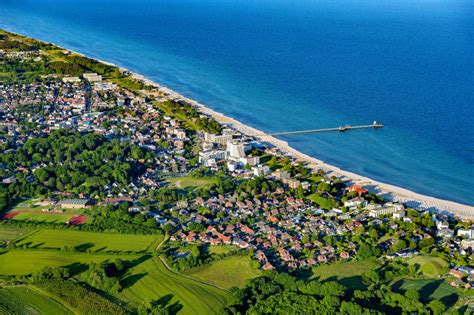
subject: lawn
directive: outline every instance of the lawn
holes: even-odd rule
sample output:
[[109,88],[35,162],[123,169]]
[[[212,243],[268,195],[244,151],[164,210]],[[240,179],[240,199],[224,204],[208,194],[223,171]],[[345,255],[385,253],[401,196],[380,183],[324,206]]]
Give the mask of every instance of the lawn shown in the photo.
[[64,53],[65,51],[61,49],[57,49],[53,50],[48,50],[47,52],[49,55],[50,62],[59,62],[68,63],[68,61],[65,54]]
[[63,252],[51,250],[12,250],[0,254],[0,275],[27,275],[42,269],[47,266],[54,267],[66,266],[74,264],[89,263],[93,262],[98,263],[111,259],[120,258],[124,260],[132,260],[138,257],[135,255],[122,255],[100,254],[91,254],[81,253]]
[[59,214],[57,213],[25,212],[21,212],[12,218],[17,221],[33,221],[37,222],[58,223],[65,223],[71,219],[72,218],[76,216],[76,214],[68,213],[63,213]]
[[376,268],[380,266],[380,263],[375,259],[366,259],[366,260],[346,262],[341,263],[337,264],[323,265],[319,266],[313,268],[313,274],[312,278],[318,278],[321,280],[338,280],[350,289],[356,290],[359,289],[364,289],[365,287],[361,280],[361,275],[367,271]]
[[241,287],[248,280],[257,277],[261,274],[260,270],[252,266],[250,257],[245,256],[230,256],[223,259],[212,262],[204,266],[193,269],[192,271],[186,274],[194,278],[217,286],[226,289],[233,287]]
[[14,226],[10,226],[0,225],[0,242],[3,241],[10,241],[18,238],[23,235],[31,231],[27,228],[22,228]]
[[161,241],[162,236],[158,235],[143,235],[121,234],[109,234],[105,233],[89,232],[70,230],[57,230],[41,229],[18,242],[17,245],[21,246],[26,244],[30,247],[43,248],[53,248],[60,249],[66,246],[73,247],[82,251],[88,250],[93,252],[104,251],[124,251],[137,252],[155,249],[154,245]]
[[227,292],[214,287],[176,274],[167,270],[166,268],[158,257],[153,257],[131,269],[122,279],[122,283],[125,287],[117,296],[122,299],[129,302],[134,306],[140,305],[145,301],[157,301],[168,308],[175,314],[177,310],[181,314],[214,314],[221,313],[220,309],[230,302],[231,298]]
[[438,257],[426,256],[417,256],[408,260],[409,265],[419,265],[421,270],[426,276],[435,277],[446,274],[449,268],[449,264],[443,259]]
[[[25,314],[74,314],[72,311],[54,299],[42,293],[38,290],[32,287],[21,286],[23,287],[11,287],[0,289],[0,313]],[[2,305],[9,311],[2,312]]]
[[459,298],[462,294],[461,290],[451,286],[442,279],[435,280],[425,279],[403,279],[395,282],[392,286],[395,292],[398,292],[402,293],[411,288],[417,290],[420,294],[422,302],[427,302],[434,299],[442,301],[446,306],[451,307],[457,302]]
[[215,246],[211,246],[207,247],[209,254],[225,254],[229,253],[233,251],[239,250],[239,247],[232,245],[219,245]]
[[218,183],[218,179],[209,177],[210,178],[202,177],[198,178],[192,177],[174,177],[176,178],[172,178],[168,179],[169,182],[174,185],[178,188],[184,188],[182,189],[191,188],[199,188],[209,186]]
[[137,91],[141,90],[145,87],[144,86],[141,82],[136,80],[136,79],[129,77],[125,77],[121,78],[115,78],[108,80],[124,88],[128,89],[132,91]]

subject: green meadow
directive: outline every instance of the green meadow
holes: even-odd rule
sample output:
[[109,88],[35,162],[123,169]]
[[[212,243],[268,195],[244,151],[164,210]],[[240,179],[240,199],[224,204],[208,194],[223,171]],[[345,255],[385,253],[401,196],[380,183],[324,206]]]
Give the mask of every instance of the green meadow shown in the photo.
[[77,214],[67,213],[51,213],[31,212],[21,212],[12,219],[19,221],[31,221],[47,223],[65,223],[75,216]]
[[75,314],[70,309],[58,301],[43,293],[37,289],[31,286],[24,286],[22,287],[8,287],[0,289],[0,314],[55,314],[59,315],[68,314]]
[[120,258],[124,260],[129,260],[137,258],[137,255],[123,255],[101,254],[91,254],[83,253],[65,252],[54,250],[8,250],[10,251],[0,253],[0,275],[25,275],[33,273],[42,269],[47,266],[52,267],[68,266],[80,263],[78,264],[99,263],[111,259]]
[[380,266],[380,263],[375,259],[366,259],[366,260],[346,262],[339,263],[328,265],[324,265],[318,266],[313,268],[313,278],[317,278],[321,280],[339,280],[343,284],[350,288],[357,289],[362,289],[366,287],[362,282],[362,274],[371,269],[374,269]]
[[184,188],[182,189],[193,188],[199,188],[209,186],[218,183],[218,179],[209,177],[210,178],[202,177],[174,177],[176,178],[172,178],[168,179],[169,182],[178,188]]
[[218,245],[214,246],[208,246],[207,249],[210,255],[215,254],[217,255],[230,253],[230,252],[239,250],[240,248],[234,245]]
[[451,286],[442,279],[400,279],[402,280],[395,281],[392,285],[394,291],[402,293],[409,289],[414,289],[418,291],[422,297],[422,301],[426,302],[432,300],[439,300],[445,304],[448,308],[452,307],[456,305],[460,306],[462,296],[466,293],[470,293]]
[[10,226],[0,225],[0,242],[3,241],[9,241],[14,240],[24,235],[30,231],[29,229],[16,227],[17,226]]
[[220,313],[220,309],[226,305],[231,299],[230,293],[215,287],[169,271],[158,257],[153,257],[131,269],[128,272],[121,281],[125,288],[117,296],[123,300],[127,301],[133,305],[139,305],[146,301],[155,301],[171,310],[173,313],[179,311],[180,314],[215,314]]
[[252,265],[252,260],[247,256],[231,256],[215,261],[203,266],[195,268],[186,274],[201,281],[212,284],[221,288],[228,289],[235,287],[242,287],[247,280],[255,278],[261,275],[261,271]]
[[140,252],[154,249],[153,245],[158,244],[162,239],[162,235],[143,235],[121,234],[112,234],[93,232],[89,232],[70,230],[57,230],[41,229],[34,233],[29,235],[15,244],[18,246],[28,245],[28,247],[41,248],[51,248],[60,249],[66,246],[84,251],[86,250],[94,252],[103,251],[121,251]]
[[[134,309],[146,302],[159,303],[172,313],[189,314],[216,314],[231,301],[230,293],[215,286],[227,288],[242,283],[246,279],[258,275],[259,271],[252,268],[248,257],[233,256],[214,263],[212,269],[216,268],[216,275],[212,278],[212,271],[208,268],[193,272],[191,276],[178,274],[166,268],[160,258],[151,255],[157,244],[164,238],[159,235],[141,235],[111,234],[59,229],[22,230],[18,228],[1,227],[0,234],[12,240],[16,238],[16,249],[0,252],[0,275],[9,276],[24,276],[41,270],[45,267],[67,267],[75,278],[80,279],[79,275],[84,269],[84,264],[99,263],[118,258],[129,262],[130,266],[126,273],[119,279],[123,289],[112,297],[124,302],[129,309]],[[70,308],[59,300],[34,287],[21,286],[2,289],[5,296],[12,296],[9,300],[16,303],[4,304],[0,299],[0,313],[39,314],[71,314]],[[222,247],[216,252],[223,253],[233,249],[232,247]],[[25,297],[26,292],[31,294],[31,299]],[[61,250],[67,246],[74,250]],[[122,252],[114,255],[111,251]]]
[[409,265],[417,265],[423,273],[424,275],[432,277],[436,277],[447,273],[449,269],[449,264],[443,259],[438,257],[426,256],[417,256],[408,260]]

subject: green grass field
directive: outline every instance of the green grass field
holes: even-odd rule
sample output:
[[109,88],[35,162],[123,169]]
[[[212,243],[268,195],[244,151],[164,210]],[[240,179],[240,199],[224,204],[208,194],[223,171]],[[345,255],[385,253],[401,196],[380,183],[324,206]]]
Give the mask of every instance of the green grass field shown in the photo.
[[193,269],[192,271],[186,274],[194,278],[217,286],[226,289],[233,287],[240,287],[248,280],[257,277],[261,274],[260,270],[251,265],[251,259],[246,256],[230,256],[223,259],[212,262],[204,266]]
[[183,177],[175,177],[177,178],[172,178],[168,179],[169,182],[178,188],[184,188],[182,189],[193,188],[198,188],[205,187],[214,184],[218,183],[218,179],[214,178],[205,178]]
[[224,254],[229,253],[236,250],[239,250],[239,247],[232,245],[221,245],[217,246],[211,246],[207,247],[209,254]]
[[36,289],[29,286],[24,286],[20,287],[11,287],[0,289],[0,314],[2,314],[2,304],[7,310],[6,314],[10,312],[13,314],[56,314],[60,315],[65,314],[74,314],[73,312],[59,302]]
[[124,88],[134,91],[138,91],[144,88],[144,86],[138,81],[130,77],[126,77],[122,78],[115,78],[108,80]]
[[408,260],[409,265],[416,265],[420,266],[421,271],[427,276],[434,277],[446,274],[449,268],[449,264],[443,259],[438,257],[426,256],[417,256]]
[[139,305],[145,301],[157,301],[174,311],[179,311],[180,314],[215,314],[231,300],[230,294],[222,290],[176,274],[167,270],[159,258],[153,257],[131,269],[122,279],[122,283],[125,287],[118,296],[123,300],[130,302],[134,306]]
[[60,62],[67,63],[69,62],[65,56],[64,51],[65,50],[60,49],[56,49],[54,50],[48,50],[47,52],[50,62]]
[[16,215],[13,219],[17,221],[31,221],[49,223],[65,223],[73,217],[75,216],[75,214],[69,213],[58,214],[46,213],[24,212],[19,213],[21,214]]
[[51,250],[12,250],[0,254],[0,275],[27,275],[42,269],[47,266],[56,267],[72,265],[76,263],[99,263],[111,259],[120,258],[124,260],[132,260],[137,258],[137,255],[121,255],[99,254],[74,253],[70,252],[63,252]]
[[25,228],[21,228],[14,226],[10,226],[0,225],[0,242],[6,240],[10,241],[18,238],[21,236],[26,234],[26,233],[30,232],[30,229]]
[[340,263],[339,264],[323,265],[313,268],[313,274],[312,278],[318,278],[321,280],[338,280],[350,289],[364,289],[365,287],[361,280],[361,275],[370,269],[377,268],[381,264],[375,259],[366,259],[366,260],[346,262]]
[[136,252],[150,250],[154,249],[153,245],[157,244],[163,237],[159,235],[142,235],[120,234],[113,234],[67,230],[53,230],[43,229],[32,234],[18,242],[17,245],[21,246],[26,244],[30,247],[45,248],[53,248],[60,249],[65,246],[74,247],[83,250],[89,250],[94,252],[101,251],[131,251]]
[[461,290],[451,286],[442,279],[435,280],[427,279],[404,279],[396,281],[392,284],[393,289],[397,292],[404,292],[411,288],[417,290],[420,294],[422,301],[426,302],[434,299],[442,301],[447,307],[451,307],[456,304],[463,292]]

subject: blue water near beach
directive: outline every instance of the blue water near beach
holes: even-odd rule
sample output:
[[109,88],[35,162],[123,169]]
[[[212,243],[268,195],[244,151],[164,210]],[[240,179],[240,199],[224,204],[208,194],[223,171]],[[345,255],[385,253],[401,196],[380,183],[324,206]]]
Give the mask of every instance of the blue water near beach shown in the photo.
[[56,43],[73,50],[132,69],[245,123],[268,132],[333,127],[345,124],[370,124],[374,119],[387,125],[384,129],[284,137],[292,146],[306,153],[347,170],[424,194],[474,205],[474,2],[470,0],[328,0],[322,1],[256,0],[0,0],[0,27]]

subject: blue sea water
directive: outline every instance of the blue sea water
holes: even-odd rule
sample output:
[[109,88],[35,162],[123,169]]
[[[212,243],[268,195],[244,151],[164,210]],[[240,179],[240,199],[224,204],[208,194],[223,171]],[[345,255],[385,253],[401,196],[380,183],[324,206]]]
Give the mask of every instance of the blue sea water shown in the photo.
[[470,0],[344,0],[300,1],[284,0],[0,0],[0,27],[55,43],[76,51],[129,68],[256,128],[269,132],[334,127],[344,124],[370,124],[374,119],[386,125],[384,129],[283,137],[293,147],[341,168],[427,195],[474,205],[474,44],[474,2]]

